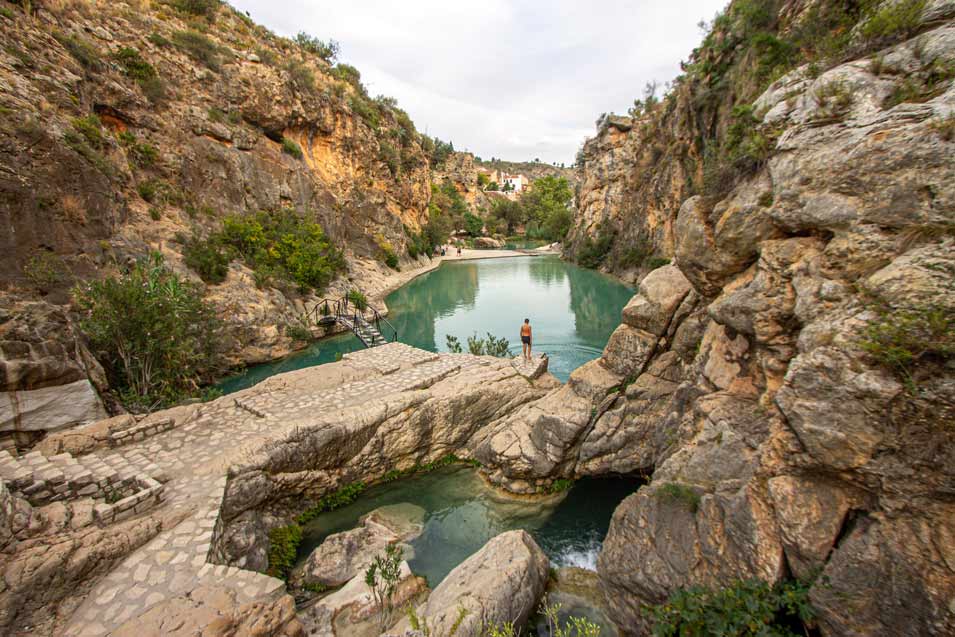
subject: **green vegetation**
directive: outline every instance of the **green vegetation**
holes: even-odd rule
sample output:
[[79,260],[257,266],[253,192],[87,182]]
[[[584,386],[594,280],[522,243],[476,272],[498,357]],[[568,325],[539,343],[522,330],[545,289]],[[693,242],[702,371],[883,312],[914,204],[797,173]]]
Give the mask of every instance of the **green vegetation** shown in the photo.
[[455,464],[467,464],[473,467],[481,467],[480,463],[476,460],[472,459],[464,459],[452,454],[448,454],[434,461],[424,464],[417,463],[411,467],[403,470],[395,469],[388,472],[382,477],[381,482],[391,482],[411,475],[429,473],[439,468]]
[[332,40],[326,42],[312,36],[304,32],[300,32],[294,37],[294,42],[305,52],[316,55],[329,63],[333,63],[340,51],[340,46],[336,41]]
[[205,17],[211,21],[221,5],[221,0],[165,0],[167,4],[184,13],[191,15]]
[[301,147],[293,140],[283,137],[282,142],[282,152],[300,160],[304,157]]
[[154,221],[160,221],[162,214],[161,208],[157,206],[152,206],[149,208],[149,212],[150,218]]
[[139,51],[130,47],[124,47],[117,51],[113,56],[123,69],[127,76],[137,81],[142,81],[151,79],[156,77],[157,73],[154,67],[142,57]]
[[148,168],[154,166],[157,162],[159,157],[158,150],[150,144],[145,142],[139,142],[136,136],[127,130],[118,135],[118,139],[127,149],[128,154],[133,161],[135,165],[141,168]]
[[587,236],[577,248],[576,259],[579,264],[585,267],[592,268],[597,268],[604,262],[612,247],[617,232],[607,223],[605,222],[598,227],[597,232],[596,239],[591,236]]
[[295,562],[298,547],[302,539],[302,528],[297,524],[293,523],[289,525],[275,528],[269,531],[268,569],[266,574],[286,581]]
[[365,573],[365,583],[372,592],[373,599],[378,611],[378,621],[379,631],[384,631],[391,623],[394,610],[393,597],[397,590],[400,579],[402,556],[402,549],[396,544],[390,544],[383,555],[377,555],[369,566]]
[[298,341],[303,341],[307,342],[312,340],[312,332],[306,327],[299,323],[291,323],[285,325],[285,334],[292,339]]
[[866,40],[875,41],[892,41],[908,37],[916,32],[920,24],[926,5],[926,0],[900,0],[896,2],[882,3],[868,3],[876,7],[861,28],[861,34]]
[[712,590],[701,587],[693,587],[675,592],[667,602],[645,608],[653,620],[653,637],[674,637],[712,635],[723,635],[729,637],[797,637],[807,633],[804,628],[812,621],[814,614],[809,598],[809,585],[793,581],[780,583],[771,587],[762,581],[748,580],[736,582],[724,588]]
[[127,407],[145,408],[172,404],[199,391],[201,382],[218,370],[219,353],[217,348],[219,325],[213,308],[204,302],[199,289],[166,268],[160,255],[156,254],[137,263],[118,276],[87,283],[74,288],[74,302],[82,315],[80,326],[89,339],[94,352],[106,370],[112,387],[117,388]]
[[547,488],[547,492],[552,494],[561,493],[570,489],[574,485],[574,480],[565,478],[561,478],[556,480]]
[[401,166],[401,160],[399,152],[392,144],[385,140],[379,140],[379,160],[383,162],[388,168],[393,177],[397,177]]
[[822,86],[814,92],[814,98],[819,108],[817,112],[817,121],[837,121],[842,120],[852,107],[853,102],[852,89],[846,82],[835,81]]
[[315,87],[314,73],[303,61],[292,59],[286,62],[285,69],[289,76],[289,81],[293,88],[303,91],[312,91]]
[[931,129],[941,138],[946,141],[955,141],[955,114],[949,114],[946,118],[934,120],[930,124]]
[[55,31],[53,35],[56,40],[86,69],[92,71],[98,71],[102,69],[102,65],[100,52],[86,39],[76,35],[68,35],[60,31]]
[[150,179],[137,183],[137,191],[141,198],[148,203],[152,203],[155,201],[160,188],[158,181]]
[[220,49],[218,45],[207,36],[197,31],[188,30],[173,32],[172,42],[181,50],[196,61],[214,71],[219,71],[221,66]]
[[322,290],[344,266],[344,260],[339,250],[333,246],[320,225],[306,216],[290,209],[276,211],[262,211],[253,215],[229,215],[223,221],[222,230],[210,236],[208,240],[220,243],[224,248],[228,248],[233,258],[241,258],[266,281],[276,279],[293,282],[303,291]]
[[436,137],[434,138],[425,138],[423,145],[426,151],[430,153],[430,162],[432,167],[439,168],[443,166],[448,158],[454,151],[453,142],[444,142]]
[[360,312],[364,312],[368,307],[367,296],[359,290],[354,288],[348,291],[347,297],[348,301]]
[[[486,355],[504,358],[510,357],[508,340],[502,337],[497,339],[492,333],[487,333],[485,338],[479,338],[476,333],[467,339],[469,352],[474,355]],[[463,349],[458,338],[451,335],[446,335],[446,342],[448,349],[451,353],[462,353]]]
[[183,252],[186,265],[197,273],[204,282],[211,284],[220,284],[226,279],[231,259],[230,251],[217,240],[201,240],[195,236],[185,242]]
[[58,255],[48,250],[40,250],[31,256],[23,266],[23,274],[37,291],[44,293],[49,292],[52,288],[66,279],[67,271],[66,265]]
[[357,498],[367,487],[364,483],[359,481],[345,485],[333,493],[325,495],[313,506],[307,509],[296,517],[295,522],[300,525],[306,524],[322,513],[332,511],[354,502]]
[[897,310],[884,305],[876,306],[877,318],[868,324],[860,342],[861,347],[878,362],[897,374],[911,391],[915,389],[914,371],[928,361],[946,362],[955,359],[955,312],[941,305],[924,304],[914,307]]
[[108,144],[102,133],[100,119],[95,115],[90,115],[86,117],[73,119],[72,128],[64,133],[64,144],[82,156],[107,177],[112,177],[115,173],[115,168],[101,152]]
[[678,483],[670,482],[662,485],[654,491],[654,496],[665,502],[681,505],[692,513],[696,512],[699,506],[701,499],[700,495],[692,488],[686,485]]
[[946,90],[955,76],[955,63],[936,60],[932,60],[921,67],[918,71],[908,74],[895,88],[893,92],[885,101],[883,105],[887,109],[905,102],[921,103],[936,97]]

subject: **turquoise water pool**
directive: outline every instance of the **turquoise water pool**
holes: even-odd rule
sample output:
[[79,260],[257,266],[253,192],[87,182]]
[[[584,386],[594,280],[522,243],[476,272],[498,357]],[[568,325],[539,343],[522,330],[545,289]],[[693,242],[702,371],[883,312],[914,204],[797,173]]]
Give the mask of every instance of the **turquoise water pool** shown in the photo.
[[[610,277],[560,260],[556,255],[538,256],[447,262],[435,270],[415,279],[386,298],[390,322],[398,329],[399,341],[430,351],[447,351],[446,335],[456,335],[463,345],[471,334],[482,336],[489,332],[509,340],[511,353],[520,353],[519,329],[524,318],[530,318],[534,336],[534,352],[546,352],[550,359],[550,371],[564,382],[573,370],[600,355],[610,335],[620,322],[622,309],[632,296],[633,290]],[[364,347],[351,333],[316,341],[303,351],[276,362],[255,366],[220,383],[220,387],[227,393],[248,387],[272,375],[336,360],[337,356]]]

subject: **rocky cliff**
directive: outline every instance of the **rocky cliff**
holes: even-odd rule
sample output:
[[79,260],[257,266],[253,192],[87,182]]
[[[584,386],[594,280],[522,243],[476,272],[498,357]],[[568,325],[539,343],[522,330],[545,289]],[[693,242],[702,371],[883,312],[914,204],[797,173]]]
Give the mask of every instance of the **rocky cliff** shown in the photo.
[[[567,386],[516,413],[475,457],[505,456],[496,480],[521,487],[552,476],[641,471],[652,480],[618,507],[599,560],[600,578],[617,623],[633,634],[650,629],[643,607],[689,585],[722,586],[737,579],[806,580],[823,635],[952,634],[955,629],[955,532],[953,503],[955,442],[955,249],[953,204],[955,8],[950,2],[883,3],[840,23],[839,47],[759,83],[766,54],[746,31],[754,3],[733,2],[668,98],[634,118],[607,118],[583,152],[578,216],[569,243],[572,254],[582,247],[599,254],[603,268],[640,280],[640,292],[629,305],[601,360],[575,372]],[[759,42],[782,46],[819,21],[827,5],[766,2]],[[673,264],[657,268],[653,257],[671,257]],[[831,31],[815,31],[820,48]]]
[[[10,292],[4,307],[26,298],[45,307],[30,315],[53,317],[34,331],[4,327],[5,388],[18,403],[43,401],[29,392],[90,376],[81,349],[64,342],[73,331],[68,314],[57,310],[69,302],[69,288],[78,281],[98,278],[151,251],[160,251],[170,267],[198,282],[198,276],[183,264],[184,239],[214,232],[226,215],[288,209],[320,223],[333,242],[344,249],[348,270],[329,293],[342,293],[356,280],[380,279],[390,271],[381,262],[385,244],[408,263],[405,227],[415,230],[426,220],[431,178],[428,157],[409,117],[389,100],[368,98],[353,68],[329,63],[332,57],[319,41],[281,39],[223,3],[139,2],[43,1],[4,5],[0,18],[0,148],[0,225],[0,284]],[[288,353],[293,345],[285,326],[296,324],[315,296],[258,283],[252,271],[236,259],[223,283],[206,287],[206,295],[228,323],[227,356],[233,364],[260,362]],[[64,334],[55,353],[46,335],[59,325]],[[50,359],[45,372],[30,361]],[[79,421],[72,417],[56,420],[59,427]]]

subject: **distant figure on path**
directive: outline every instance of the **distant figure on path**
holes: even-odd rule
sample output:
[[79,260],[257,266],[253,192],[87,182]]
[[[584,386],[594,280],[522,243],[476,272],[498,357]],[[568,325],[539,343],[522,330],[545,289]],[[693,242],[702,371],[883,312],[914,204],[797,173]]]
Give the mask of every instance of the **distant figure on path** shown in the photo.
[[532,331],[529,323],[529,319],[525,318],[524,323],[521,327],[521,331],[520,332],[524,359],[527,363],[531,361],[531,341]]

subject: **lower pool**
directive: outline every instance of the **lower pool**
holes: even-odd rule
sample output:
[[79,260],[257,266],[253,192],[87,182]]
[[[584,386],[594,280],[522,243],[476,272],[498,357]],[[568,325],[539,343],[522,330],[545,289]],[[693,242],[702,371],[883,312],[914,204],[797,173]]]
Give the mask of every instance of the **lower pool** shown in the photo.
[[563,494],[533,499],[509,497],[487,485],[473,467],[451,466],[397,481],[371,487],[355,502],[343,508],[323,514],[305,526],[303,541],[299,550],[299,564],[329,535],[357,527],[361,517],[382,506],[409,503],[425,510],[424,529],[421,535],[410,542],[414,555],[409,564],[414,573],[427,579],[429,586],[434,587],[456,566],[478,550],[492,537],[511,529],[524,529],[530,533],[549,557],[553,567],[574,566],[595,570],[597,554],[608,529],[612,514],[619,502],[642,485],[641,479],[634,477],[582,478]]

